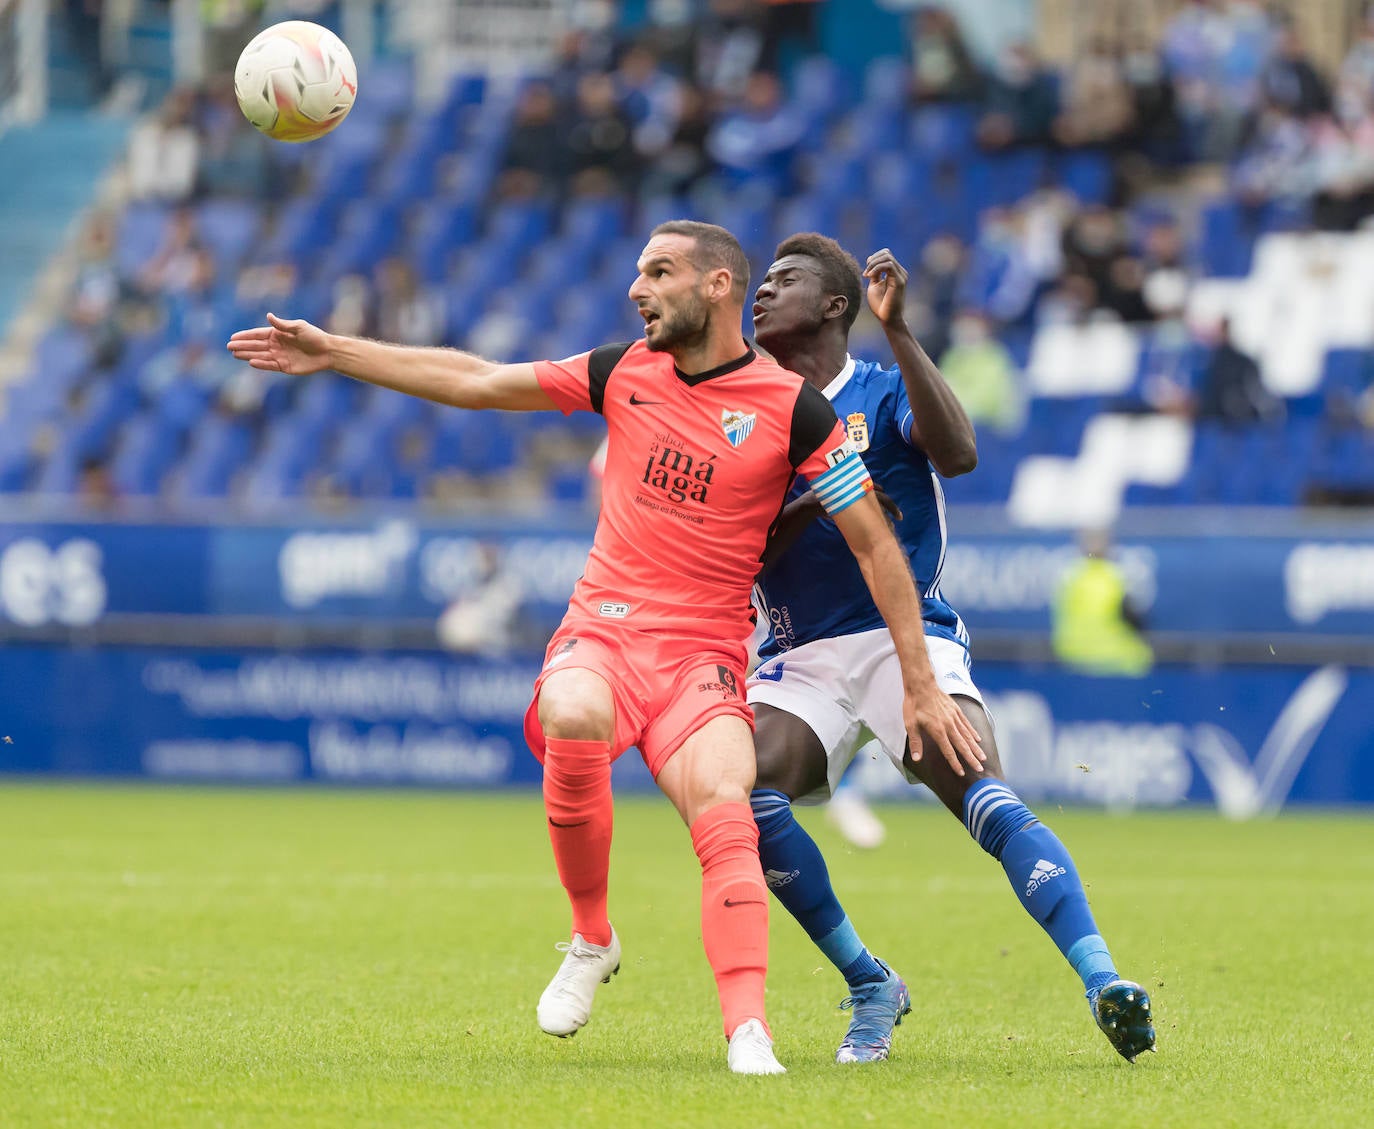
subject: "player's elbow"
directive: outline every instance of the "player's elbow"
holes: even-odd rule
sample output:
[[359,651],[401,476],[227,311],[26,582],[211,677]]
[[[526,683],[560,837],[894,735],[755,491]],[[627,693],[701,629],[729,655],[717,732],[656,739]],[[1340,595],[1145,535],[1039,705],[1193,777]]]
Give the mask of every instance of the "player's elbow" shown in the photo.
[[967,443],[958,445],[943,455],[936,469],[944,478],[958,477],[972,472],[978,466],[978,457],[976,443],[971,440]]

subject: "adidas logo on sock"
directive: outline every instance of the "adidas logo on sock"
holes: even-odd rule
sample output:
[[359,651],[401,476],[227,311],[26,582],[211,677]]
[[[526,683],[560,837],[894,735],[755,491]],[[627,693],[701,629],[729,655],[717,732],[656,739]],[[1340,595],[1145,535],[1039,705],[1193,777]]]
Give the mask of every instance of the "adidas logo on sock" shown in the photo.
[[788,885],[799,876],[800,870],[787,871],[775,870],[767,870],[764,874],[766,883],[769,887],[774,889]]
[[1024,894],[1028,898],[1041,886],[1055,877],[1064,875],[1066,872],[1065,868],[1047,860],[1040,859],[1035,866],[1031,874]]

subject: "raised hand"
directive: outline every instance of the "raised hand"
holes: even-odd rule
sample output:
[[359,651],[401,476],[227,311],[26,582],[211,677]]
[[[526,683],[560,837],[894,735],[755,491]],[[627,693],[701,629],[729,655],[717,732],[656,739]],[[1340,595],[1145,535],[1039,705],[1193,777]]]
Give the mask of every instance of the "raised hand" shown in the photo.
[[866,295],[870,308],[881,323],[885,325],[898,323],[903,319],[905,290],[909,275],[888,248],[884,248],[869,256],[863,273],[868,282]]
[[234,332],[226,346],[235,358],[248,362],[254,368],[296,375],[308,375],[331,367],[329,337],[323,330],[303,320],[286,320],[267,313],[268,326]]

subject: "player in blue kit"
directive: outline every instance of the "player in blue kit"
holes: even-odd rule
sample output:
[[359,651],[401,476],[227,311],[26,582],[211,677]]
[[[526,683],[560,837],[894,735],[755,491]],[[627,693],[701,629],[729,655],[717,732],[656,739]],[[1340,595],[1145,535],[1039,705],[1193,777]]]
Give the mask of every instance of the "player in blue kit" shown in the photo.
[[[846,979],[853,1015],[835,1061],[868,1062],[887,1058],[894,1028],[911,1007],[904,981],[864,946],[834,893],[820,849],[793,816],[792,803],[827,799],[859,748],[874,739],[911,781],[927,784],[985,851],[1001,863],[1016,894],[1082,979],[1093,1016],[1112,1044],[1129,1061],[1155,1045],[1149,997],[1140,985],[1120,978],[1091,913],[1081,880],[1067,849],[1004,782],[989,715],[971,675],[968,630],[939,592],[947,529],[939,477],[967,473],[977,464],[973,427],[948,385],[913,337],[902,314],[907,274],[887,249],[874,253],[864,269],[833,240],[813,233],[785,239],[755,295],[755,338],[771,355],[824,392],[888,499],[920,593],[928,652],[940,687],[954,698],[980,735],[986,762],[981,770],[957,768],[908,744],[902,714],[902,682],[890,636],[843,541],[799,478],[766,555],[755,595],[767,633],[747,693],[756,716],[757,781],[750,801],[760,830],[760,858],[770,889]],[[898,365],[891,370],[847,355],[848,333],[859,311],[864,277],[869,305],[882,325]]]

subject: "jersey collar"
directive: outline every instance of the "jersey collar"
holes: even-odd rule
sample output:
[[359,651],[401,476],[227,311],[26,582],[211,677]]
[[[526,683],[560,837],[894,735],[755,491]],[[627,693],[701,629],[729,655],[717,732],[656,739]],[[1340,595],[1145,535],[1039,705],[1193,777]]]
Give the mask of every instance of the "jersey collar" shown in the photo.
[[824,396],[831,401],[835,399],[852,377],[856,367],[856,362],[852,355],[847,354],[845,364],[836,376],[822,391]]
[[751,345],[744,355],[734,360],[703,372],[689,375],[684,373],[674,365],[674,371],[678,379],[690,386],[695,386],[711,379],[722,376],[742,368],[754,361],[757,355]]

